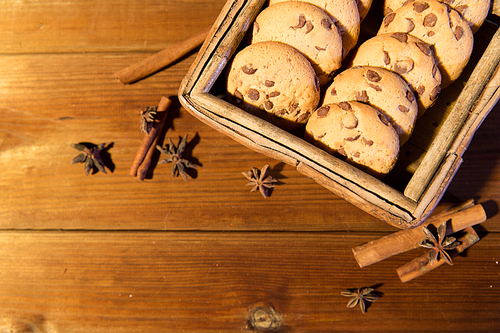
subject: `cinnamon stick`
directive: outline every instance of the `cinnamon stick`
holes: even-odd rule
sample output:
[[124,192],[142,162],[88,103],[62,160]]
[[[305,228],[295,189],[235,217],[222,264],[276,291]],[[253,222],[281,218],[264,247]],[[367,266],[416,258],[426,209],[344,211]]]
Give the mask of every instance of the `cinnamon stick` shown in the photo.
[[352,249],[354,256],[360,267],[365,267],[393,256],[413,249],[418,247],[423,238],[425,238],[422,228],[431,224],[437,227],[445,221],[449,221],[447,225],[447,235],[451,234],[469,227],[486,221],[487,217],[483,207],[479,204],[451,213],[447,213],[441,214],[429,219],[421,225],[413,229],[405,229],[383,237]]
[[[428,252],[418,257],[397,269],[397,273],[402,283],[404,283],[421,276],[427,273],[444,264],[446,260],[440,259],[431,264],[429,261],[429,256]],[[465,234],[457,240],[461,242],[461,243],[450,256],[452,257],[464,251],[471,246],[480,240],[479,236],[478,236],[473,227],[469,227],[464,230]]]
[[146,178],[146,176],[151,164],[153,155],[155,153],[156,149],[156,145],[158,140],[158,136],[157,135],[148,150],[143,162],[142,162],[137,171],[137,178],[142,181]]
[[139,168],[143,163],[144,165],[148,164],[148,169],[151,162],[152,153],[149,157],[149,151],[155,149],[157,138],[159,134],[162,130],[172,101],[171,99],[166,97],[162,97],[158,105],[156,119],[151,130],[149,134],[145,134],[142,141],[137,153],[133,161],[129,172],[131,176],[137,176]]
[[115,75],[122,83],[127,84],[133,83],[158,71],[166,67],[196,48],[202,45],[212,27],[210,27],[183,41],[173,45],[163,50],[136,63],[115,72]]

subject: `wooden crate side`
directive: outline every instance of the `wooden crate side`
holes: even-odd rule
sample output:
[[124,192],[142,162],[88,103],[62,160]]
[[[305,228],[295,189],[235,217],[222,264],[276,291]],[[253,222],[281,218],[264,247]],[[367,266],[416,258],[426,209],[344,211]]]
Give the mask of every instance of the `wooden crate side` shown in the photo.
[[[232,1],[228,0],[215,22],[203,45],[200,49],[195,60],[180,85],[178,94],[181,100],[183,96],[186,96],[193,92],[206,92],[210,91],[218,76],[222,69],[235,52],[241,42],[254,19],[264,4],[266,0],[255,0],[251,1],[237,0]],[[208,64],[215,65],[217,68],[207,68]]]
[[456,152],[456,155],[463,156],[473,138],[474,134],[479,127],[498,101],[500,97],[500,67],[497,67],[496,71],[486,87],[484,88],[481,96],[478,102],[472,111],[470,116],[457,137],[457,139],[451,149],[451,151]]
[[435,174],[456,139],[460,131],[478,100],[483,90],[489,82],[495,71],[500,61],[500,29],[498,29],[495,34],[459,96],[457,101],[451,112],[446,119],[441,129],[432,143],[423,160],[406,187],[404,191],[405,196],[415,201],[419,201]]
[[296,168],[299,172],[312,179],[327,189],[371,215],[397,228],[404,229],[410,229],[416,226],[415,222],[416,220],[412,215],[387,201],[378,197],[374,194],[366,191],[364,189],[353,186],[348,187],[338,176],[325,170],[323,174],[316,169],[304,163],[299,163]]
[[415,224],[420,224],[428,218],[439,203],[441,199],[463,161],[461,157],[454,154],[449,154],[444,160],[435,176],[428,185],[414,213],[419,219],[419,223]]
[[[475,133],[500,98],[500,68],[497,67],[493,76],[483,90],[478,102],[465,123],[462,127],[447,156],[445,162],[442,163],[441,169],[436,175],[428,189],[423,195],[415,211],[414,215],[419,216],[424,219],[430,215],[439,202],[439,200],[444,194],[463,161],[463,156],[473,138]],[[431,190],[434,186],[435,190]]]

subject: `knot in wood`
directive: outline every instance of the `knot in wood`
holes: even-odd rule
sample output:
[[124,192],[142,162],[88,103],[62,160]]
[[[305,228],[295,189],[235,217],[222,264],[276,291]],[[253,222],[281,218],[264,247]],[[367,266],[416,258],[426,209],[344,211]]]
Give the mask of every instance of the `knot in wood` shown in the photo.
[[250,314],[248,320],[248,328],[253,330],[256,332],[278,332],[282,324],[282,316],[275,311],[274,308],[269,306],[270,307],[258,307],[253,309]]

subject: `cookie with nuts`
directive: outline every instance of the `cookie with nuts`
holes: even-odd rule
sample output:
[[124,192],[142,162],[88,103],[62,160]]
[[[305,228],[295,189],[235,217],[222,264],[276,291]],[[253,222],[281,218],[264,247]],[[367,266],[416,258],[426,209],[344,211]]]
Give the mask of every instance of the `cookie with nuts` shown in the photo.
[[368,104],[376,108],[385,115],[386,119],[390,122],[400,137],[400,144],[402,145],[408,140],[412,133],[414,128],[418,113],[418,107],[415,96],[408,84],[401,76],[394,72],[380,67],[362,66],[350,68],[336,75],[332,83],[327,89],[322,104],[338,103],[344,101],[356,101]]
[[468,24],[457,11],[447,5],[436,0],[417,0],[403,6],[384,17],[382,24],[378,32],[380,34],[399,32],[403,32],[408,33],[420,39],[433,47],[442,78],[442,82],[441,87],[444,88],[448,86],[459,77],[467,64],[472,53],[473,45],[473,34],[471,29]]
[[228,98],[233,104],[286,130],[290,130],[304,125],[319,103],[319,81],[311,64],[304,55],[291,46],[280,42],[267,41],[249,45],[236,54],[229,67],[226,86]]
[[328,152],[333,154],[369,173],[377,177],[384,177],[394,166],[398,157],[400,144],[398,135],[388,120],[376,108],[360,102],[350,101],[323,105],[312,114],[306,126],[305,139]]
[[399,74],[409,85],[412,89],[415,95],[419,109],[419,117],[423,115],[426,110],[435,103],[441,89],[441,74],[432,50],[428,44],[417,38],[406,33],[399,32],[395,33],[380,34],[369,39],[362,43],[356,51],[351,60],[350,67],[357,66],[370,66],[386,68]]
[[316,6],[306,2],[299,2],[289,1],[274,4],[264,9],[256,18],[253,25],[252,42],[273,41],[283,42],[294,47],[307,57],[310,61],[318,76],[321,85],[326,84],[331,78],[336,70],[340,68],[343,54],[342,38],[331,17],[322,9]]

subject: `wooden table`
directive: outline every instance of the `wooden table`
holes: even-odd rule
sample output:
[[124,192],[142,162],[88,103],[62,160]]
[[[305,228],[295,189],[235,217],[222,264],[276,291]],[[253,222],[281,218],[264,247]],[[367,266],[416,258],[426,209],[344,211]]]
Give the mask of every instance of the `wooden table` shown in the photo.
[[[482,239],[455,260],[455,266],[444,266],[408,283],[401,283],[395,269],[424,252],[417,249],[362,269],[358,267],[350,249],[397,230],[367,214],[298,173],[294,168],[253,152],[196,120],[175,101],[169,114],[166,135],[177,144],[179,137],[189,134],[188,152],[198,167],[187,181],[172,177],[169,164],[155,166],[152,177],[141,182],[127,174],[143,135],[139,130],[139,113],[144,107],[157,105],[162,96],[176,95],[179,84],[195,57],[192,53],[165,70],[132,85],[120,84],[113,73],[200,31],[214,22],[225,0],[172,1],[134,0],[15,1],[5,0],[0,11],[0,239],[0,332],[251,332],[269,326],[276,332],[388,331],[418,330],[433,331],[493,331],[500,328],[500,189],[500,106],[496,105],[474,137],[460,169],[436,211],[472,198],[485,207],[490,218],[477,229]],[[85,177],[82,164],[70,164],[78,152],[69,145],[76,142],[107,143],[107,174],[99,172]],[[247,186],[241,172],[268,164],[279,183],[267,200]],[[360,310],[346,308],[348,299],[340,295],[341,290],[373,285],[382,296],[363,316]]]

